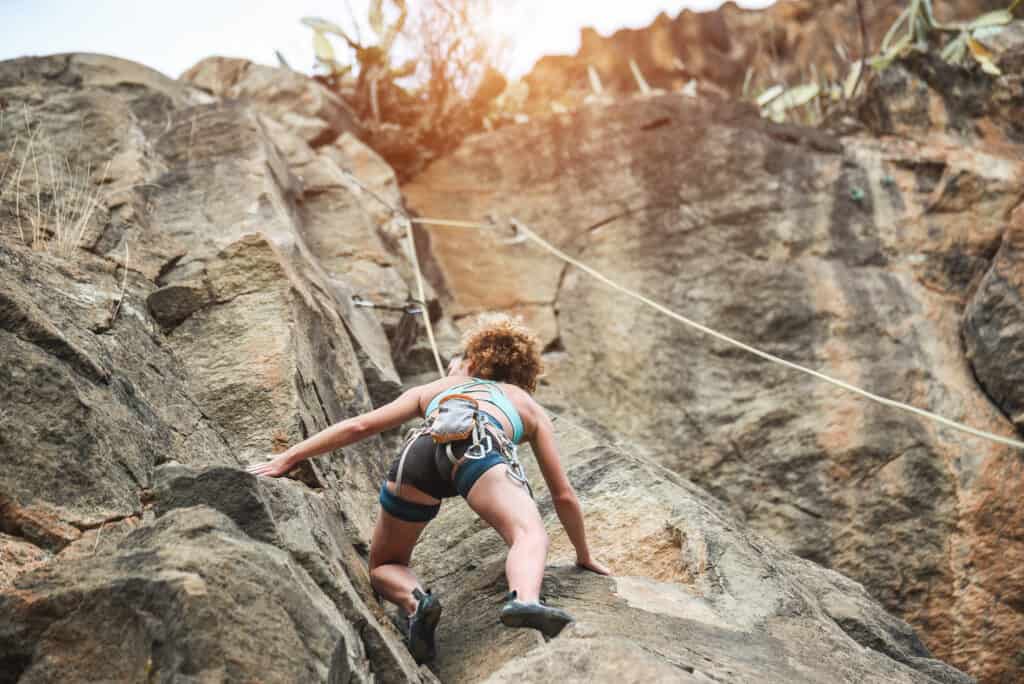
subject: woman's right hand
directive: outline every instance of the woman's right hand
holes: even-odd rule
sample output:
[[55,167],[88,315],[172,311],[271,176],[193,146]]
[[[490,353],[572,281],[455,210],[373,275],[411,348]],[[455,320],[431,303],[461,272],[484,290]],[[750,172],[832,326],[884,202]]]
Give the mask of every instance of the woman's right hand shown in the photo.
[[611,571],[605,566],[603,564],[588,556],[587,558],[578,558],[576,562],[577,567],[591,571],[601,575],[610,575]]
[[250,473],[257,476],[280,477],[289,472],[294,466],[288,452],[286,452],[270,458],[269,462],[250,465],[245,469]]

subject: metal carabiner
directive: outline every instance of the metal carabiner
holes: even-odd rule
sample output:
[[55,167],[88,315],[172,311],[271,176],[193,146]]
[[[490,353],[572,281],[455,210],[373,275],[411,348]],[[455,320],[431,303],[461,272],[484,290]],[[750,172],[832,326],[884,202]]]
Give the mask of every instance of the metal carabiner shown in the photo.
[[526,488],[532,500],[534,495],[526,473],[521,464],[517,461],[512,461],[507,464],[508,466],[506,472],[512,480],[526,487]]
[[[493,442],[489,433],[485,431],[484,434],[484,439],[476,442],[469,447],[465,453],[465,457],[475,460],[480,460],[486,457],[489,452],[493,449]],[[473,455],[474,450],[478,451],[479,455]]]

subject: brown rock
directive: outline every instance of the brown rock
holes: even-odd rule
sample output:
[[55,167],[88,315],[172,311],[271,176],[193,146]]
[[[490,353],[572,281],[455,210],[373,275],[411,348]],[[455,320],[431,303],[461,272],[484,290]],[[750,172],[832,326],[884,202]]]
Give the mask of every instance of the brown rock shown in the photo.
[[[822,133],[803,135],[762,122],[743,108],[669,95],[585,108],[474,137],[403,187],[411,207],[423,216],[470,220],[519,218],[552,243],[615,280],[707,325],[768,351],[879,393],[1003,435],[1013,431],[977,385],[959,342],[960,310],[991,258],[1024,179],[1021,155],[1003,156],[1005,148],[948,134],[915,140],[858,136],[822,145]],[[661,463],[707,487],[788,549],[860,580],[881,603],[915,625],[936,654],[991,680],[1016,676],[1021,621],[1007,578],[1015,573],[1018,542],[1009,533],[1019,507],[1015,486],[997,487],[998,473],[1011,477],[1017,467],[1006,449],[861,400],[691,331],[569,267],[532,244],[508,245],[504,234],[478,233],[467,252],[464,232],[436,230],[430,234],[440,290],[451,294],[448,309],[455,317],[479,310],[551,303],[563,353],[554,358],[542,397],[603,421],[650,448]],[[998,627],[983,630],[972,627],[990,613],[980,596],[999,596]],[[977,517],[981,500],[1003,534],[992,536]],[[1002,560],[988,555],[997,538],[1007,553]],[[644,549],[656,541],[648,528]]]
[[182,74],[181,79],[219,98],[243,100],[280,122],[314,147],[329,143],[345,132],[357,131],[358,125],[355,116],[342,99],[320,84],[302,74],[286,69],[258,65],[244,59],[220,57],[210,57],[201,61]]
[[964,338],[967,356],[976,375],[990,397],[1019,429],[1024,423],[1024,356],[1024,340],[1020,337],[1024,331],[1024,204],[1014,212],[990,270],[986,273],[965,312],[964,325]]
[[[445,506],[439,518],[428,526],[416,555],[416,566],[443,603],[445,616],[439,628],[437,674],[445,682],[648,681],[777,681],[970,682],[970,678],[931,658],[908,625],[888,615],[857,583],[778,549],[770,541],[750,532],[707,493],[638,455],[626,444],[609,445],[582,425],[557,419],[563,463],[585,510],[589,546],[613,568],[614,577],[602,577],[572,567],[573,556],[563,556],[564,534],[532,458],[526,458],[539,505],[554,546],[543,589],[546,602],[569,611],[577,621],[546,645],[535,631],[506,629],[496,619],[504,591],[505,544],[461,502]],[[668,544],[652,544],[652,537],[663,537]]]
[[0,567],[0,590],[8,590],[17,576],[22,573],[44,564],[49,558],[49,554],[42,549],[20,538],[0,532],[0,558],[4,559]]

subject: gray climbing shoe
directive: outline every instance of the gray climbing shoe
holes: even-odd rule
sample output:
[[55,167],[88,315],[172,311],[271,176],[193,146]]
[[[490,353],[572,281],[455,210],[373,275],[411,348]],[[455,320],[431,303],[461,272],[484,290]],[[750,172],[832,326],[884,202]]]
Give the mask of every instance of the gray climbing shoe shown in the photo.
[[516,592],[512,590],[507,596],[505,605],[501,609],[500,616],[501,622],[507,626],[514,627],[527,627],[539,630],[548,638],[556,637],[566,625],[574,621],[573,617],[565,611],[535,602],[526,603],[518,600]]
[[442,612],[442,607],[438,599],[431,594],[429,590],[425,593],[418,588],[413,590],[413,595],[418,601],[417,609],[408,619],[407,645],[416,663],[420,664],[433,659],[436,654],[434,634]]

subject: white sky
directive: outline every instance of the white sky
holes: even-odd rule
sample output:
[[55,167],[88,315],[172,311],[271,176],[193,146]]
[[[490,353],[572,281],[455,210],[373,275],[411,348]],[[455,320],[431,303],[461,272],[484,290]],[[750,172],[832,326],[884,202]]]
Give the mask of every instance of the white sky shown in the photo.
[[[290,0],[284,3],[249,0],[0,0],[0,60],[31,54],[38,55],[76,51],[112,54],[145,64],[175,77],[205,56],[216,55],[245,57],[264,64],[276,64],[274,49],[278,49],[295,69],[310,71],[314,62],[310,30],[298,22],[302,16],[319,16],[348,26],[347,12],[343,0]],[[647,26],[661,10],[673,17],[685,7],[697,10],[718,7],[720,0],[589,0],[495,0],[499,6],[494,18],[497,30],[512,37],[509,65],[513,76],[524,74],[544,54],[573,54],[579,47],[579,28],[592,25],[605,36],[619,28]],[[772,0],[739,0],[743,7],[762,7],[772,4]],[[351,0],[355,13],[364,19],[367,0]],[[416,9],[416,0],[409,0],[413,13]]]

